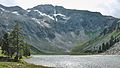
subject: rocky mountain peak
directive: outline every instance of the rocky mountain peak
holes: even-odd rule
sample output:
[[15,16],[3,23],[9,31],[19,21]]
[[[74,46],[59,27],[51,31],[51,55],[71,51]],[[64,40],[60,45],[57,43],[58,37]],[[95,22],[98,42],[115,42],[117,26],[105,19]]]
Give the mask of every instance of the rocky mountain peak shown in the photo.
[[6,7],[1,5],[0,11],[1,9],[3,13],[0,13],[0,27],[2,30],[0,31],[6,30],[10,30],[11,28],[15,23],[14,21],[17,20],[19,23],[20,21],[21,26],[23,29],[23,31],[27,37],[26,41],[33,45],[35,51],[35,49],[42,51],[55,53],[56,52],[64,53],[67,52],[76,45],[76,42],[80,42],[82,43],[94,38],[99,35],[100,32],[104,30],[104,28],[108,27],[112,25],[112,23],[116,22],[116,18],[113,17],[111,20],[110,17],[107,17],[98,12],[92,12],[84,10],[81,10],[67,9],[61,6],[55,6],[51,5],[47,4],[49,5],[39,5],[29,9],[25,10],[18,6]]

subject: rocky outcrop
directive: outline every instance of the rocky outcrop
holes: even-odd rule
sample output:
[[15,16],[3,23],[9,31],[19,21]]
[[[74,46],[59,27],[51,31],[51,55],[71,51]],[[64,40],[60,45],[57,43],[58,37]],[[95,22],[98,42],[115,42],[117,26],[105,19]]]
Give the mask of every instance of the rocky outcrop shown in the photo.
[[117,43],[108,50],[105,52],[101,54],[105,55],[120,55],[120,42],[118,43]]

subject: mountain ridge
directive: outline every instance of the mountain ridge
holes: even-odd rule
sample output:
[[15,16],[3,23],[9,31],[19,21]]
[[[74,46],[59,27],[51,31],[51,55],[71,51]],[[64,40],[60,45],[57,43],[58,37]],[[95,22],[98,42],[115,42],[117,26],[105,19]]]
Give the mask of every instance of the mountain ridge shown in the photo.
[[0,7],[0,28],[1,28],[0,32],[3,31],[10,31],[11,27],[16,23],[13,21],[17,20],[20,24],[26,37],[27,37],[26,41],[33,45],[34,48],[31,49],[33,49],[33,53],[39,53],[39,52],[51,54],[66,54],[70,52],[70,48],[71,49],[76,46],[77,42],[79,42],[83,43],[98,36],[104,29],[112,25],[115,21],[116,20],[118,20],[118,18],[116,18],[109,16],[103,16],[101,13],[97,12],[93,12],[82,10],[65,9],[65,8],[61,6],[43,5],[39,5],[32,8],[25,10],[19,7],[8,7],[6,8]]

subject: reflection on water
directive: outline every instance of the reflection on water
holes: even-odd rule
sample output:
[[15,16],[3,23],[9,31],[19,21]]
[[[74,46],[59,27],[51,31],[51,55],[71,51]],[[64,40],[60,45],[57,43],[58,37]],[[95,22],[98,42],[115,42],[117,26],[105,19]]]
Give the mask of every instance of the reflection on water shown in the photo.
[[32,58],[24,60],[26,61],[26,62],[35,64],[39,65],[50,66],[58,68],[120,68],[120,56],[109,56],[105,55],[107,56],[99,55],[81,55],[83,56],[79,55],[75,56],[77,55],[32,55]]

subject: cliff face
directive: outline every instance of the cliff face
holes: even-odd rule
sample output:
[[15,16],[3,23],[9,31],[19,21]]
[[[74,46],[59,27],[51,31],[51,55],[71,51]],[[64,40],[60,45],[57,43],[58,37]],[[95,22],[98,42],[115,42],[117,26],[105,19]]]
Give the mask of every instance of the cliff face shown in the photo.
[[9,31],[13,28],[11,28],[15,23],[16,19],[19,22],[23,30],[24,34],[27,38],[26,39],[29,43],[33,45],[32,51],[37,52],[37,53],[42,52],[53,54],[54,53],[60,54],[64,54],[68,52],[73,48],[76,46],[77,42],[83,43],[88,41],[89,40],[94,38],[100,34],[104,29],[110,26],[115,22],[116,22],[117,18],[112,17],[108,16],[105,16],[98,12],[92,12],[83,10],[79,10],[65,9],[65,8],[61,6],[43,5],[39,5],[29,9],[25,10],[18,6],[8,7],[6,7],[2,5],[0,5],[0,33],[2,37],[2,32],[7,31]]

